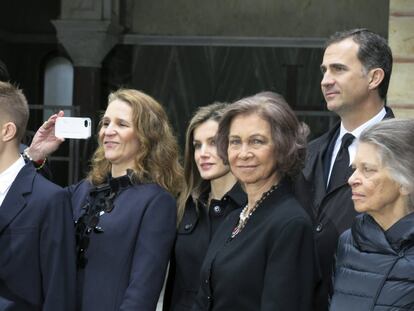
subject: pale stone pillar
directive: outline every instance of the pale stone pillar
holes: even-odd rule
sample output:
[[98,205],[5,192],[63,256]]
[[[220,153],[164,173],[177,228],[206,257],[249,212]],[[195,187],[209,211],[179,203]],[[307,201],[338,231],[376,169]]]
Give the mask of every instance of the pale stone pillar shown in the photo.
[[64,47],[72,59],[74,66],[81,67],[101,67],[101,62],[107,54],[119,41],[123,29],[119,24],[119,0],[61,0],[61,12],[60,19],[52,21],[57,31],[57,36],[59,41]]
[[414,118],[414,0],[390,0],[389,36],[389,43],[393,52],[394,60],[393,70],[388,95],[388,104],[394,111],[397,117],[407,117]]
[[[101,110],[105,109],[107,100],[106,98],[101,98],[101,66],[104,58],[119,41],[123,30],[119,23],[119,0],[62,0],[60,19],[52,21],[56,29],[59,42],[65,49],[72,60],[74,67],[74,79],[73,102],[73,106],[79,106],[81,116],[92,118],[94,128],[98,123]],[[87,158],[89,158],[95,147],[91,139],[89,142],[85,141],[86,147]],[[87,164],[85,160],[84,167],[80,167],[79,175],[82,176],[87,169]]]
[[106,20],[61,20],[52,21],[57,31],[57,36],[59,41],[63,46],[71,58],[75,67],[101,67],[101,63],[104,58],[109,52],[119,41],[122,28],[118,25]]
[[119,41],[122,33],[122,28],[119,24],[119,0],[62,0],[61,5],[61,12],[60,19],[52,21],[56,29],[58,39],[72,59],[75,71],[74,86],[73,104],[79,106],[82,115],[91,117],[94,121],[98,121],[99,112],[101,108],[105,108],[105,105],[101,105],[101,65],[104,58]]

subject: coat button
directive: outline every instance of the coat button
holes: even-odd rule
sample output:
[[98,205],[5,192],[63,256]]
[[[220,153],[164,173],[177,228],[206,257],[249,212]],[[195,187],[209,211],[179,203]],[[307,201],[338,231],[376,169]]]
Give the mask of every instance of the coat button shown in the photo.
[[205,279],[205,284],[208,284],[209,283],[208,279]]
[[185,230],[190,230],[192,228],[193,224],[186,224],[184,227]]
[[207,296],[207,300],[211,300],[211,296]]
[[214,212],[217,214],[219,214],[221,211],[221,207],[218,205],[217,205],[213,207]]
[[322,223],[320,223],[316,226],[316,230],[315,228],[316,232],[321,232],[323,228],[323,227]]

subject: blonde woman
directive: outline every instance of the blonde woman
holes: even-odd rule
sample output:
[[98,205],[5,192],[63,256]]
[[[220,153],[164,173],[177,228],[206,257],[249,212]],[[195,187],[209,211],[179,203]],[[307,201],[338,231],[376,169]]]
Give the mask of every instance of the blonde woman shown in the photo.
[[[78,310],[127,310],[154,311],[162,287],[168,261],[175,237],[176,221],[176,203],[174,198],[181,186],[182,171],[178,159],[178,148],[165,112],[160,104],[148,95],[134,89],[121,89],[109,95],[107,108],[101,120],[98,138],[99,145],[93,156],[91,169],[87,178],[76,185],[67,188],[71,196],[76,227],[78,276]],[[54,136],[54,126],[57,115],[54,115],[40,128],[29,150],[30,154],[34,160],[43,158],[57,148],[61,140]]]

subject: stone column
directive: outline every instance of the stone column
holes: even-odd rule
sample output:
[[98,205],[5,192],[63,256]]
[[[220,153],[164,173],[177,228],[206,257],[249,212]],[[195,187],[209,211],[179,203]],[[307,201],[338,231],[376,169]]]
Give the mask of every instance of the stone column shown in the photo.
[[118,24],[119,0],[62,0],[61,7],[61,19],[52,21],[57,31],[57,36],[59,41],[63,46],[71,58],[74,66],[74,84],[73,105],[80,107],[81,116],[90,116],[96,125],[99,115],[99,111],[106,106],[101,104],[101,63],[110,50],[118,43],[123,28]]
[[[58,41],[66,50],[74,65],[74,79],[73,106],[79,106],[81,117],[91,117],[93,126],[96,130],[100,115],[100,111],[106,108],[106,98],[101,98],[101,65],[104,58],[119,41],[123,29],[118,22],[119,0],[61,0],[61,18],[52,22],[56,29]],[[71,161],[79,159],[80,163],[75,163],[73,170],[74,176],[83,176],[88,169],[88,161],[95,148],[96,139],[91,139],[80,142],[76,141],[74,154],[70,154]]]
[[389,35],[389,42],[393,52],[394,60],[393,70],[388,95],[388,105],[392,108],[398,117],[409,117],[414,118],[414,1],[410,0],[390,0]]
[[74,84],[73,105],[80,106],[80,111],[83,116],[90,116],[96,121],[98,117],[98,113],[101,108],[101,100],[100,96],[101,88],[101,63],[107,54],[118,42],[120,31],[120,27],[116,27],[108,21],[89,21],[67,20],[55,20],[53,23],[57,30],[57,34],[59,41],[64,47],[71,58],[74,66]]

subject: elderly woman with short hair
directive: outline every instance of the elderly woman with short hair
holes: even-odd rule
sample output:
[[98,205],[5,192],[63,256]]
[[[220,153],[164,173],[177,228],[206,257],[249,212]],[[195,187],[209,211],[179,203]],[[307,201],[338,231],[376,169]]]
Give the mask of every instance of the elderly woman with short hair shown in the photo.
[[353,226],[341,236],[338,248],[334,287],[334,293],[330,307],[330,311],[357,311],[414,310],[414,160],[414,120],[398,120],[394,119],[381,122],[364,131],[360,137],[356,155],[353,165],[355,171],[348,181],[352,189],[352,197],[356,211],[360,212]]
[[282,96],[269,92],[242,99],[229,106],[219,124],[217,147],[222,158],[229,163],[232,172],[242,185],[247,194],[248,202],[242,211],[235,211],[228,216],[216,233],[210,245],[201,270],[201,286],[193,310],[234,310],[243,311],[260,310],[307,311],[312,310],[313,291],[315,282],[314,257],[314,245],[311,222],[307,214],[293,196],[290,187],[290,182],[300,169],[304,161],[307,129],[300,123]]

